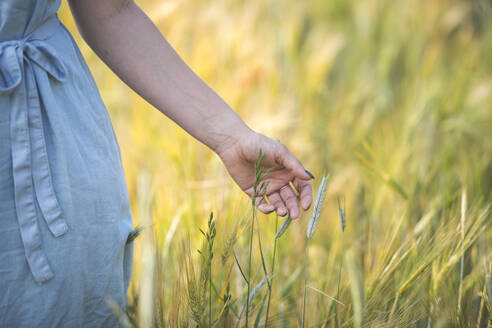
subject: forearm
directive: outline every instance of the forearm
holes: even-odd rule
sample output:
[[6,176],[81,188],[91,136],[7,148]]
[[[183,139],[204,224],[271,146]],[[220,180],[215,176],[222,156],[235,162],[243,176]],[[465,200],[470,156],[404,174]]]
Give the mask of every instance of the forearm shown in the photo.
[[97,10],[84,8],[93,5],[96,0],[72,0],[70,4],[79,29],[85,40],[100,58],[128,85],[146,100],[196,138],[215,151],[239,137],[251,131],[231,108],[186,65],[165,39],[149,18],[131,1],[114,8],[109,7],[111,1],[106,2],[108,7]]

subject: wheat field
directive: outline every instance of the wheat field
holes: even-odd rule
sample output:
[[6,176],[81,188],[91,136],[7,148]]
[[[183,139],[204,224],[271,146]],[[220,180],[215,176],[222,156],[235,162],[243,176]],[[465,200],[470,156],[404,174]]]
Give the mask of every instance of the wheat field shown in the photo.
[[138,2],[189,66],[232,106],[252,129],[282,141],[316,177],[312,184],[316,193],[323,177],[328,176],[315,232],[306,235],[314,205],[276,239],[285,218],[252,210],[251,200],[234,184],[217,156],[125,86],[82,41],[65,2],[59,15],[77,40],[100,89],[120,143],[135,225],[144,229],[134,241],[135,257],[127,313],[118,312],[126,326],[147,327],[438,327],[492,327],[492,59],[492,2],[485,0],[419,0],[397,1],[371,0],[251,0],[142,0]]

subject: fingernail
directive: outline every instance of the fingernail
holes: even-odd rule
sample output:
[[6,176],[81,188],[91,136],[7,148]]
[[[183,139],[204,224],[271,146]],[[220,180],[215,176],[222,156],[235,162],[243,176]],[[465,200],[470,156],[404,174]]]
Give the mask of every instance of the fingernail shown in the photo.
[[278,214],[281,216],[283,216],[287,214],[287,209],[283,207],[282,207],[278,209]]
[[308,174],[312,179],[316,178],[307,170],[305,170],[306,174]]

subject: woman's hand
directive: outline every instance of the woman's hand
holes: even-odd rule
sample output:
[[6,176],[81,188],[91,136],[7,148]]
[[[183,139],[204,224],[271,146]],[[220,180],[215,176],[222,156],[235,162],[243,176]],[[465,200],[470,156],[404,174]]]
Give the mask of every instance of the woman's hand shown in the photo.
[[297,196],[289,185],[290,180],[300,195],[300,203],[304,211],[308,209],[312,201],[312,189],[309,180],[314,178],[302,165],[298,159],[281,143],[273,140],[259,133],[249,130],[246,135],[236,136],[235,141],[225,145],[216,151],[233,179],[244,192],[252,198],[254,194],[254,185],[256,178],[254,166],[258,158],[260,147],[265,155],[262,162],[262,171],[274,166],[274,168],[262,181],[268,181],[269,183],[265,193],[270,201],[270,206],[263,198],[259,197],[255,200],[257,208],[264,213],[270,213],[275,209],[280,216],[285,216],[288,211],[292,219],[297,219],[300,213]]

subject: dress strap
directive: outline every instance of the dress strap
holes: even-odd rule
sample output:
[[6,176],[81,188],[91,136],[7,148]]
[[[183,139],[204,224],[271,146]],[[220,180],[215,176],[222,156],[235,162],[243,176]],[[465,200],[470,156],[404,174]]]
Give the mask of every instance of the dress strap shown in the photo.
[[10,127],[11,149],[14,189],[14,195],[17,217],[26,257],[30,270],[37,282],[42,283],[52,279],[54,275],[45,253],[42,248],[41,235],[35,205],[36,199],[49,229],[53,236],[58,237],[66,233],[68,228],[54,190],[46,146],[42,119],[40,99],[34,73],[34,69],[41,69],[59,82],[64,81],[66,74],[66,70],[56,50],[45,41],[62,25],[54,14],[23,39],[0,42],[0,94],[9,94],[11,100]]

